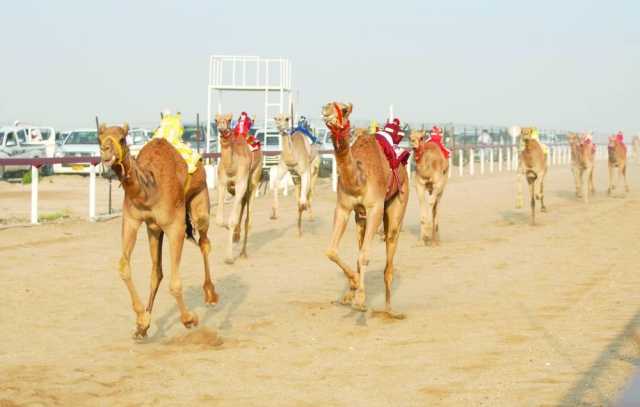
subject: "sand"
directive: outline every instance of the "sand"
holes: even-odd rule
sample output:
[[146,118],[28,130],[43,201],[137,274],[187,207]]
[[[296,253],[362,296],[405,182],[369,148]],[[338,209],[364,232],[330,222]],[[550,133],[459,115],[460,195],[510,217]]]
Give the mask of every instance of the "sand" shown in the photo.
[[[640,168],[633,164],[628,172],[632,191],[624,196],[606,197],[606,164],[599,161],[596,171],[597,195],[588,206],[575,198],[569,166],[552,167],[545,186],[549,212],[538,217],[539,226],[529,227],[527,210],[515,210],[515,177],[513,172],[450,180],[442,203],[441,247],[426,247],[418,243],[418,211],[414,188],[397,254],[393,298],[395,309],[406,314],[405,320],[391,320],[332,304],[346,290],[344,275],[322,254],[328,245],[335,199],[327,179],[321,182],[314,202],[317,220],[305,223],[305,236],[297,238],[293,197],[283,198],[280,220],[269,220],[270,200],[259,198],[249,244],[250,258],[225,266],[222,255],[227,231],[212,225],[213,248],[212,265],[221,302],[215,307],[203,306],[201,257],[195,245],[186,244],[181,265],[186,302],[200,316],[200,326],[189,331],[182,326],[165,278],[158,295],[147,340],[132,340],[135,320],[126,288],[119,278],[116,265],[120,254],[120,218],[98,223],[86,223],[87,178],[58,176],[41,195],[44,210],[68,210],[73,216],[62,223],[0,230],[0,406],[193,405],[222,406],[505,406],[606,405],[616,400],[639,359],[639,310]],[[366,281],[368,306],[379,309],[384,303],[384,244],[376,240]],[[0,205],[5,217],[28,218],[28,187],[0,183]],[[150,264],[145,233],[141,230],[132,261],[135,282],[144,300],[148,292]],[[355,265],[355,235],[352,222],[343,240],[341,254]],[[105,212],[104,195],[99,198],[99,212]],[[98,190],[107,191],[103,180]]]

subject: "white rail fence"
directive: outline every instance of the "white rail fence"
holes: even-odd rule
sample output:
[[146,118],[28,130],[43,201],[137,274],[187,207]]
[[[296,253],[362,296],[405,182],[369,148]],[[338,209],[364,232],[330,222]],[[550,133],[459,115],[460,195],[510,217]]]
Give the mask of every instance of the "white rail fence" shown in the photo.
[[[513,172],[517,170],[518,164],[518,151],[516,146],[474,146],[466,148],[457,148],[453,150],[449,159],[449,177],[471,177],[504,172]],[[62,159],[0,159],[0,166],[23,165],[31,165],[31,213],[30,220],[32,224],[37,224],[39,220],[38,213],[38,182],[40,166],[60,161]],[[81,158],[81,162],[90,162],[90,170],[88,186],[88,221],[97,221],[96,204],[96,166],[99,162],[99,157]],[[571,160],[570,146],[565,145],[554,145],[549,147],[549,163],[550,167],[560,166],[569,164]],[[268,191],[276,187],[283,189],[284,196],[288,195],[288,190],[292,185],[291,175],[287,174],[278,185],[274,185],[274,181],[269,182]],[[206,165],[207,181],[209,188],[215,188],[217,169],[216,165]],[[333,192],[337,191],[338,179],[338,174],[335,156],[331,159],[331,184]],[[599,144],[596,151],[596,160],[607,160],[607,147]],[[272,179],[276,172],[272,169],[270,173]],[[75,160],[63,159],[64,162],[79,161]],[[213,158],[217,155],[211,154],[209,158]],[[414,166],[411,159],[410,169]],[[409,174],[412,178],[412,170]]]

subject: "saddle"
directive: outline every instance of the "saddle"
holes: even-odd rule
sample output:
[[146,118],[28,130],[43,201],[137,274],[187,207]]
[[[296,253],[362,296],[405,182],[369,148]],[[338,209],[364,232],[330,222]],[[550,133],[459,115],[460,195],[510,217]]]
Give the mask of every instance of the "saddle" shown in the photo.
[[299,132],[303,134],[308,138],[312,145],[317,143],[317,139],[311,132],[308,128],[300,126],[299,126],[294,129],[293,130],[291,134],[293,134],[297,132]]
[[376,135],[376,140],[380,146],[391,168],[391,173],[387,185],[387,190],[385,198],[385,202],[396,196],[402,186],[403,181],[400,177],[398,170],[400,164],[406,166],[411,152],[405,150],[398,157],[392,145],[389,141],[390,137],[385,137],[385,133],[379,131]]

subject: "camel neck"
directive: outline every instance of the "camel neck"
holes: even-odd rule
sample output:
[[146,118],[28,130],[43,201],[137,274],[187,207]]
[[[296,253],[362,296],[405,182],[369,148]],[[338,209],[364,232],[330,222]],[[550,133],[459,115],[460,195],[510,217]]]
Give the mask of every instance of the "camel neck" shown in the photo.
[[233,155],[233,150],[232,146],[233,140],[231,140],[232,135],[231,132],[223,133],[219,134],[219,140],[223,140],[223,136],[225,138],[225,142],[221,141],[221,147],[220,154],[221,164],[224,168],[228,169],[232,168],[234,162]]
[[117,176],[125,192],[125,196],[131,199],[139,196],[141,192],[138,173],[139,171],[136,161],[127,151],[124,158],[121,163],[111,168]]
[[280,129],[280,132],[282,144],[282,159],[286,164],[290,163],[294,161],[294,157],[293,152],[291,134],[286,130]]
[[339,183],[342,189],[351,195],[358,195],[362,193],[362,183],[358,174],[359,169],[358,169],[352,154],[352,152],[347,135],[348,135],[348,129],[339,131],[336,135],[333,131],[331,134],[334,147],[334,151],[339,177]]

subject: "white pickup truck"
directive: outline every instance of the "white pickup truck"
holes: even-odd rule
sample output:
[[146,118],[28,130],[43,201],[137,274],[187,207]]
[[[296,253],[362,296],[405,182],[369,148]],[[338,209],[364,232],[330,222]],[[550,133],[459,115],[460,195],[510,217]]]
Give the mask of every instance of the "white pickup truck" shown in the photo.
[[[33,144],[27,142],[29,129],[18,127],[4,127],[0,129],[0,158],[42,158],[47,157],[47,146],[44,144]],[[29,165],[0,165],[0,179],[4,177],[6,173],[27,170],[31,169]],[[51,167],[46,167],[41,170],[45,173],[50,173]]]

